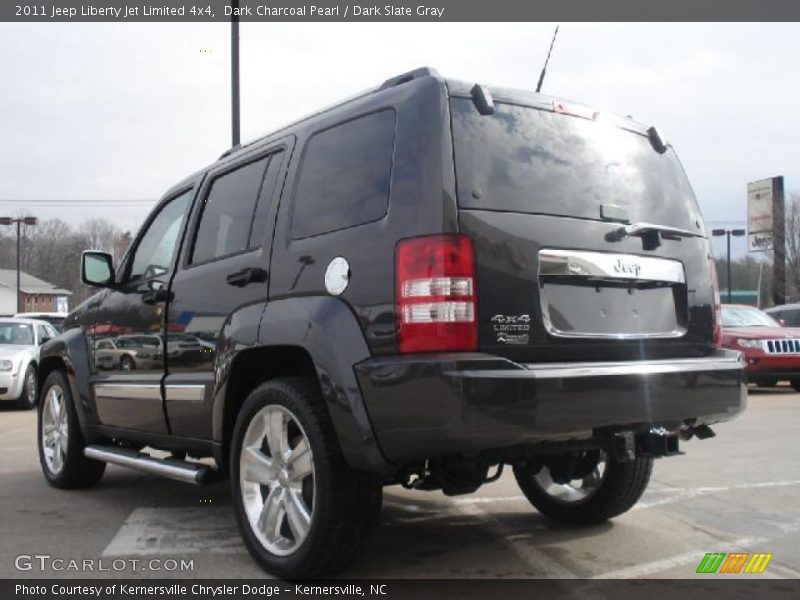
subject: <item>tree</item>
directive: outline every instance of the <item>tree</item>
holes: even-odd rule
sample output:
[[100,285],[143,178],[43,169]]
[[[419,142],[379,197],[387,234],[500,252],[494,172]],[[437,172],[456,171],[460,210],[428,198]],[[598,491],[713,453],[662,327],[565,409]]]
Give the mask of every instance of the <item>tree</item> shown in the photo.
[[785,207],[786,245],[786,272],[787,302],[796,301],[800,298],[800,192],[794,191],[788,194]]
[[[118,264],[131,242],[132,238],[131,233],[104,219],[91,218],[76,229],[59,219],[43,219],[34,227],[23,227],[20,243],[20,260],[21,270],[56,286],[74,292],[70,303],[73,307],[97,291],[80,283],[80,264],[82,251],[89,249],[97,249],[111,253]],[[0,233],[0,268],[16,269],[16,231],[5,231],[13,228],[1,228]]]

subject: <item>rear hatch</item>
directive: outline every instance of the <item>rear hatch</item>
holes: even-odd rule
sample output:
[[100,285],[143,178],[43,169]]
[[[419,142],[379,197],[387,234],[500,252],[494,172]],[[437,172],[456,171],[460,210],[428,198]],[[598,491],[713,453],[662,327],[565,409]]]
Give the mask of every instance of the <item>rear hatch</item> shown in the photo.
[[696,200],[673,148],[660,145],[660,138],[631,120],[602,115],[584,107],[521,92],[494,93],[494,113],[481,115],[468,92],[451,85],[450,104],[460,229],[474,241],[477,263],[479,349],[522,361],[614,360],[706,355],[712,348],[714,321],[708,243]]

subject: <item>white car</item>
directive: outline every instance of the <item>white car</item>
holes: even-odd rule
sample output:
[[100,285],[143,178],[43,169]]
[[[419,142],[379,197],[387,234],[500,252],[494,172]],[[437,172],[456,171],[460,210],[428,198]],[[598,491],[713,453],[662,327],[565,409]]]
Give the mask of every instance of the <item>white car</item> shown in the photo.
[[39,357],[39,350],[42,343],[57,336],[58,332],[50,323],[36,319],[9,318],[0,320],[0,401],[8,400],[17,402],[21,407],[32,408],[37,404],[37,368]]
[[26,313],[19,313],[14,315],[14,318],[28,319],[32,319],[45,321],[54,326],[57,331],[60,331],[64,321],[68,315],[67,313],[51,312],[30,312]]

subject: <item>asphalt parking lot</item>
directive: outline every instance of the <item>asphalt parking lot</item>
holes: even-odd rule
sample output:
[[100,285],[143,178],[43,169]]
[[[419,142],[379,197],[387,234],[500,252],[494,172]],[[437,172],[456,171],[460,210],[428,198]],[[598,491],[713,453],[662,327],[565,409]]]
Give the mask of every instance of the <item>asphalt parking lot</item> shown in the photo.
[[[785,386],[767,390],[751,390],[747,412],[739,420],[716,427],[717,438],[683,444],[686,455],[657,461],[648,491],[634,510],[607,524],[582,529],[555,525],[538,514],[521,495],[510,473],[471,496],[449,498],[441,494],[390,488],[385,491],[381,523],[358,562],[342,576],[373,578],[668,578],[710,577],[694,571],[706,552],[766,552],[774,555],[762,578],[799,578],[800,566],[800,395]],[[244,550],[235,525],[226,483],[199,488],[111,466],[101,484],[93,490],[63,491],[50,488],[40,474],[35,443],[35,414],[0,406],[0,577],[264,577]],[[119,559],[139,560],[120,571],[98,572],[55,571],[51,568],[20,571],[14,566],[18,555],[38,555],[67,559],[103,559],[106,566]],[[165,559],[193,560],[193,571],[157,571],[142,567],[154,558],[169,566]]]

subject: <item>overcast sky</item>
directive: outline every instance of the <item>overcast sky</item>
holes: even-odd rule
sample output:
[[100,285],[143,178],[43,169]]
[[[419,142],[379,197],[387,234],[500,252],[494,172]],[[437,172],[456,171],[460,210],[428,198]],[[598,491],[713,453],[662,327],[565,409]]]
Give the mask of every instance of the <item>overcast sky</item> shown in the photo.
[[[15,214],[24,209],[43,218],[58,216],[74,224],[89,216],[109,217],[125,228],[136,229],[153,201],[179,179],[216,159],[230,145],[229,28],[228,24],[4,24],[0,28],[0,214]],[[783,174],[788,190],[800,190],[800,86],[796,63],[800,54],[800,24],[562,24],[543,91],[658,125],[676,146],[710,226],[744,226],[747,181]],[[245,141],[401,72],[427,64],[448,76],[513,87],[534,88],[553,28],[551,24],[304,24],[246,23],[241,25],[242,137]],[[73,201],[56,206],[42,205],[43,200]]]

